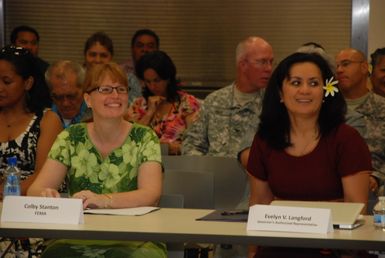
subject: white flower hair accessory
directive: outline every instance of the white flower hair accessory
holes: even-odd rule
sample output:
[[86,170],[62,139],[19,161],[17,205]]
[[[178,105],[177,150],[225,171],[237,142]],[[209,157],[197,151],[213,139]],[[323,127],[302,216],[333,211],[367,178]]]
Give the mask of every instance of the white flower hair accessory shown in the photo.
[[330,79],[326,79],[325,86],[322,88],[325,89],[325,97],[328,97],[326,96],[331,95],[332,97],[336,94],[335,93],[339,92],[338,88],[333,85],[335,85],[339,82],[336,80],[335,81],[333,75]]

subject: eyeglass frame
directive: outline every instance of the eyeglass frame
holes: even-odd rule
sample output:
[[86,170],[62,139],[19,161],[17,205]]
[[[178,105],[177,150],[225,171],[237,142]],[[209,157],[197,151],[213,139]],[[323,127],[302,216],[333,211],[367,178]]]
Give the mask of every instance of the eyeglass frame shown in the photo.
[[336,64],[336,68],[338,69],[339,67],[344,68],[346,68],[350,66],[351,64],[356,63],[362,63],[366,61],[363,60],[359,61],[353,60],[342,60],[341,62],[337,63]]
[[[101,94],[106,95],[112,94],[114,90],[115,90],[117,94],[128,94],[130,90],[130,87],[127,87],[122,85],[114,87],[109,85],[102,85],[97,87],[96,87],[86,92],[88,93],[92,93],[90,92],[96,91]],[[101,88],[109,89],[108,92],[103,92],[102,93]],[[123,87],[125,90],[125,92],[120,92],[119,93],[118,88],[122,89]]]
[[246,58],[245,61],[249,63],[253,63],[257,65],[258,66],[263,67],[267,67],[269,64],[271,67],[275,66],[276,62],[272,59],[271,60],[265,59],[255,59],[250,61],[250,60]]
[[62,102],[66,99],[71,102],[76,100],[79,96],[80,95],[79,93],[71,94],[62,94],[58,95],[54,93],[51,93],[50,95],[52,99],[53,100],[57,102]]

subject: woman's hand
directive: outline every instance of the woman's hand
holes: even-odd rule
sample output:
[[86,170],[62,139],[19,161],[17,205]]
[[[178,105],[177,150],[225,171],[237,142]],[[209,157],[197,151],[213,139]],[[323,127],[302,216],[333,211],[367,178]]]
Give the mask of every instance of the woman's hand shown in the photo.
[[83,201],[83,209],[90,208],[111,208],[110,205],[112,198],[109,196],[105,194],[97,194],[91,191],[87,190],[83,190],[74,194],[73,197],[74,198],[82,199]]
[[158,108],[158,107],[162,102],[166,100],[166,98],[162,96],[150,96],[148,99],[148,111],[156,113],[155,112]]
[[167,154],[172,155],[181,155],[181,142],[179,141],[176,141],[168,143],[169,147],[168,151],[169,153]]
[[153,119],[156,112],[161,104],[162,103],[166,100],[166,98],[161,96],[150,96],[147,101],[147,110],[143,117],[139,120],[135,121],[137,122],[144,125],[149,125]]
[[60,193],[55,189],[51,188],[47,188],[43,190],[40,194],[42,197],[47,197],[60,198]]
[[195,112],[190,114],[185,117],[185,119],[187,127],[188,127],[193,123],[199,118],[199,111],[195,111]]

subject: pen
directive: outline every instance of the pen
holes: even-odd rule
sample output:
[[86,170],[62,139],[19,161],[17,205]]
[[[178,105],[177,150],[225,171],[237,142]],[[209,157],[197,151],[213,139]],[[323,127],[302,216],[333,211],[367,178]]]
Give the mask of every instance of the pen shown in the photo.
[[248,210],[239,210],[237,211],[225,211],[221,212],[221,215],[225,216],[236,215],[246,215],[248,214]]

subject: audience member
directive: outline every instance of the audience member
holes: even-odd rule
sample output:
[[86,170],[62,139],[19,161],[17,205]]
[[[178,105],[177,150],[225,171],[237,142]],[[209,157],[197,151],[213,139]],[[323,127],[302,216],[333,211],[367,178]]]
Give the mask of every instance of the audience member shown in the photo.
[[[311,53],[317,54],[324,58],[328,63],[331,70],[335,73],[336,66],[335,65],[335,61],[327,54],[325,50],[320,44],[313,42],[306,42],[308,43],[304,43],[301,47],[296,50],[296,52],[300,53],[304,53],[313,54]],[[247,168],[247,164],[249,156],[250,151],[250,147],[247,147],[243,149],[238,153],[238,158],[243,167]]]
[[48,63],[39,57],[38,57],[40,37],[39,34],[36,29],[33,28],[29,26],[22,25],[22,26],[15,27],[12,31],[10,37],[11,44],[28,49],[36,58],[37,65],[39,68],[42,74],[44,74],[49,65]]
[[[28,50],[35,56],[34,65],[41,74],[35,78],[37,84],[41,85],[42,87],[47,88],[46,82],[44,80],[44,74],[48,68],[49,64],[38,56],[39,51],[39,47],[40,37],[38,32],[33,28],[29,26],[21,25],[22,26],[15,27],[12,31],[10,37],[11,44],[15,46],[24,48]],[[51,107],[52,101],[49,95],[43,95],[41,100],[45,103],[46,107]],[[46,90],[42,91],[48,94],[50,92],[45,89]]]
[[[92,65],[87,73],[84,85],[84,100],[93,111],[93,122],[75,124],[67,128],[58,136],[38,177],[28,191],[28,195],[51,197],[60,197],[57,189],[66,176],[68,180],[68,187],[70,196],[82,199],[84,208],[123,208],[143,206],[155,206],[159,200],[162,189],[162,181],[161,160],[159,140],[155,133],[147,127],[127,122],[123,117],[126,112],[128,104],[128,91],[127,76],[116,63]],[[160,243],[144,242],[72,240],[57,240],[47,247],[41,257],[83,257],[102,252],[105,257],[166,257],[165,246]]]
[[[346,111],[346,103],[337,88],[337,82],[333,80],[333,73],[326,60],[317,54],[294,53],[282,61],[277,67],[273,73],[265,93],[258,131],[253,142],[248,163],[249,178],[251,191],[250,198],[250,206],[257,204],[268,204],[275,199],[318,201],[338,201],[367,203],[368,198],[369,178],[371,167],[370,153],[365,142],[356,130],[344,123],[344,115]],[[333,253],[328,254],[314,249],[301,249],[260,247],[256,250],[251,248],[249,257],[335,257]],[[253,251],[256,256],[250,256]]]
[[[182,144],[182,154],[187,155],[208,155],[212,156],[237,157],[237,154],[243,149],[247,150],[251,143],[258,126],[264,90],[270,78],[273,67],[273,51],[271,45],[263,39],[259,37],[248,37],[240,42],[237,46],[236,51],[236,80],[230,85],[216,91],[208,95],[202,104],[198,119],[187,130],[184,136]],[[225,257],[244,256],[247,251],[243,246],[232,246],[222,245],[223,248],[216,248],[215,257]],[[246,209],[249,196],[249,190],[247,187],[244,194],[244,199],[240,201],[239,205],[233,208]]]
[[335,60],[329,55],[327,53],[324,47],[321,45],[317,43],[313,42],[306,42],[308,43],[304,43],[301,47],[296,50],[296,52],[303,53],[315,53],[319,55],[325,59],[328,62],[329,66],[333,72],[334,74],[336,71],[336,67]]
[[123,63],[121,65],[127,74],[130,88],[129,103],[131,103],[136,98],[142,96],[142,86],[138,79],[135,75],[135,65],[144,54],[154,51],[159,50],[159,46],[160,42],[158,35],[154,31],[147,29],[141,29],[136,31],[131,40],[131,58],[127,60]]
[[[306,42],[308,43],[304,43],[301,47],[296,50],[296,52],[301,53],[307,53],[311,54],[312,53],[317,54],[324,58],[328,63],[331,70],[335,73],[335,61],[327,54],[325,50],[320,44],[313,42]],[[243,167],[247,168],[247,164],[249,156],[250,148],[246,147],[239,152],[238,155],[239,160]]]
[[102,32],[97,32],[93,34],[86,40],[84,48],[84,59],[84,65],[87,70],[92,64],[104,64],[110,62],[112,59],[114,54],[113,43],[110,37],[106,33]]
[[371,60],[372,72],[370,77],[373,89],[373,93],[374,92],[384,97],[385,97],[385,48],[377,48],[375,52],[371,54]]
[[80,122],[87,108],[86,104],[83,100],[83,93],[82,88],[84,80],[85,72],[82,66],[75,62],[67,60],[61,60],[52,64],[48,69],[45,75],[47,84],[49,87],[53,101],[52,111],[56,112],[60,118],[63,126],[65,128],[72,124]]
[[[7,165],[7,158],[11,156],[16,156],[18,161],[17,165],[21,172],[21,193],[25,196],[27,189],[39,172],[57,135],[62,129],[58,117],[52,112],[45,109],[45,104],[42,98],[46,89],[37,83],[37,77],[41,74],[34,69],[35,61],[35,57],[27,50],[23,48],[11,46],[7,46],[1,50],[0,55],[0,160],[0,170],[2,174]],[[0,194],[2,195],[3,191],[1,185]]]
[[195,120],[200,106],[199,101],[193,96],[179,89],[176,78],[176,68],[172,60],[165,52],[159,51],[156,51],[146,54],[140,58],[136,65],[136,74],[144,83],[143,97],[136,98],[128,110],[128,119],[149,126],[157,133],[161,143],[169,144],[169,154],[175,155],[180,154],[182,136],[187,127]]
[[263,39],[258,37],[249,37],[239,43],[236,49],[236,61],[237,77],[235,82],[228,86],[209,94],[204,101],[198,119],[187,131],[183,140],[182,150],[183,154],[190,155],[205,155],[235,157],[243,146],[250,146],[258,125],[262,99],[263,94],[263,90],[266,86],[271,75],[273,63],[273,50],[269,43]]
[[380,184],[381,186],[385,178],[385,98],[369,91],[367,87],[368,73],[368,64],[365,56],[362,52],[351,48],[340,50],[336,57],[337,71],[337,77],[341,91],[347,103],[348,110],[346,118],[348,124],[357,129],[365,140],[369,147],[372,158],[372,163],[374,170],[370,179],[370,188],[375,192]]

